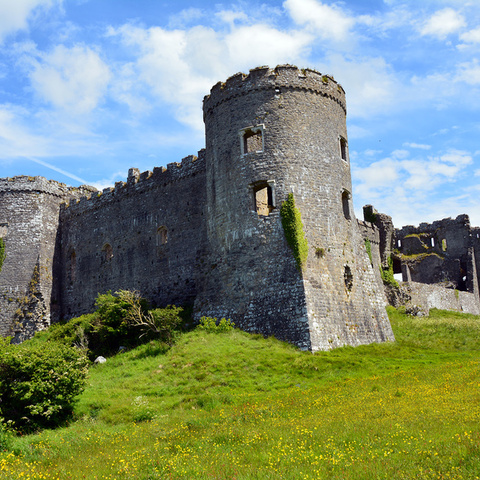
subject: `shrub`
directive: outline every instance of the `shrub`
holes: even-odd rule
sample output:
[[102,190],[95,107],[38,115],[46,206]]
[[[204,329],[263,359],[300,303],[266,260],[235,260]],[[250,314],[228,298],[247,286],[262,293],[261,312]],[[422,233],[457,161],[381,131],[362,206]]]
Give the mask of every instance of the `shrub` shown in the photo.
[[76,346],[90,350],[89,354],[92,359],[99,355],[108,355],[118,351],[120,346],[133,347],[153,339],[159,340],[169,345],[173,344],[176,330],[182,322],[181,315],[184,309],[170,305],[165,308],[149,309],[148,303],[135,291],[122,290],[114,293],[109,292],[98,296],[96,302],[97,309],[94,313],[75,318],[65,323],[52,325],[49,330],[49,340],[57,341],[65,345]]
[[218,333],[227,332],[233,330],[235,325],[230,319],[223,318],[219,321],[214,317],[208,317],[202,316],[200,322],[197,328],[211,333]]
[[83,391],[87,373],[88,361],[85,355],[81,350],[56,343],[48,343],[41,345],[11,345],[9,338],[0,340],[0,413],[6,423],[17,431],[28,432],[47,427],[54,427],[63,423],[71,417],[76,396]]

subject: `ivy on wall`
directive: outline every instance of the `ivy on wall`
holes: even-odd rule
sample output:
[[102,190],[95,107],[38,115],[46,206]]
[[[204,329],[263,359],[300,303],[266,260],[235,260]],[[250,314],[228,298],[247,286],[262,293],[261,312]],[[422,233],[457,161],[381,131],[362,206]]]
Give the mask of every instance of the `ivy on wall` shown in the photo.
[[365,239],[365,247],[371,264],[373,265],[372,254],[371,247],[371,243],[369,239]]
[[287,242],[291,248],[299,270],[304,266],[308,255],[308,243],[303,230],[303,226],[299,209],[295,205],[293,193],[289,193],[286,201],[282,204],[280,212],[281,216],[282,224]]
[[388,268],[382,268],[382,266],[379,267],[380,269],[381,276],[384,283],[384,284],[393,286],[394,287],[399,287],[398,282],[394,279],[393,262],[391,255],[388,259]]
[[0,238],[0,273],[6,256],[5,247],[5,243],[3,238]]

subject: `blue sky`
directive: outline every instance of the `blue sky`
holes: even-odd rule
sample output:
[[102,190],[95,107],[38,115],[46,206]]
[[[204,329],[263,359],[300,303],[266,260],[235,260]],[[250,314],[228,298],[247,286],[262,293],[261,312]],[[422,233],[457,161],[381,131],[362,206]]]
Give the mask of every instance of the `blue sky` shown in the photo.
[[39,175],[75,186],[84,183],[103,188],[125,178],[130,166],[144,171],[176,161],[205,147],[201,103],[213,84],[236,73],[261,65],[293,64],[331,74],[345,88],[347,95],[349,144],[356,213],[361,218],[361,206],[370,202],[379,210],[392,216],[397,226],[469,213],[473,225],[480,225],[480,2],[473,0],[348,0],[341,2],[322,0],[249,1],[214,3],[206,1],[112,0],[0,0],[0,177]]

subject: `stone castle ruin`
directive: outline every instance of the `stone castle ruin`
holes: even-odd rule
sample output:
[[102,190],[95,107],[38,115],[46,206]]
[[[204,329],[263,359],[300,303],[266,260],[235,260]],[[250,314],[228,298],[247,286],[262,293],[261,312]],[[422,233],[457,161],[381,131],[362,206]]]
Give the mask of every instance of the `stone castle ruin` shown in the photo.
[[[364,221],[358,221],[353,213],[346,121],[345,92],[330,76],[287,65],[252,69],[248,75],[238,74],[214,86],[203,104],[207,148],[174,164],[142,173],[130,168],[127,181],[101,191],[85,186],[74,188],[39,177],[20,177],[0,179],[0,336],[12,335],[19,342],[53,322],[92,311],[98,293],[133,288],[156,306],[193,304],[195,316],[230,317],[239,328],[290,341],[304,350],[324,350],[344,345],[357,345],[394,339],[385,309],[386,300],[382,274],[390,269],[403,273],[406,286],[394,301],[417,302],[428,309],[431,291],[420,292],[418,285],[442,290],[456,309],[478,309],[478,277],[474,251],[478,241],[478,229],[470,229],[467,216],[395,231],[390,218],[367,206]],[[309,253],[300,268],[282,226],[281,207],[291,194],[300,213]]]

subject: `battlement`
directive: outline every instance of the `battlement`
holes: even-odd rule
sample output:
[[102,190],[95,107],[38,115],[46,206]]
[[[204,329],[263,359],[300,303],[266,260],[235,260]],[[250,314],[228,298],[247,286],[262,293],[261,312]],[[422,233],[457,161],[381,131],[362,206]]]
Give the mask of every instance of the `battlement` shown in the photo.
[[181,163],[175,162],[167,164],[167,167],[156,167],[151,171],[146,171],[142,173],[136,168],[131,168],[128,173],[128,177],[126,182],[120,181],[115,183],[115,187],[108,187],[101,191],[94,191],[80,197],[73,197],[67,200],[67,202],[61,206],[62,211],[70,215],[76,215],[81,214],[87,209],[89,210],[99,208],[108,203],[114,201],[118,201],[134,193],[139,193],[151,190],[155,188],[165,187],[185,178],[193,176],[205,169],[205,152],[203,149],[198,152],[198,156],[190,155],[182,159]]
[[77,195],[84,195],[96,191],[94,187],[83,185],[79,187],[70,187],[65,184],[39,176],[32,177],[30,176],[18,176],[11,178],[0,178],[0,193],[7,192],[30,192],[41,193],[63,198],[66,198]]
[[460,214],[454,220],[450,217],[430,223],[420,223],[418,227],[410,225],[404,226],[400,229],[396,229],[396,234],[397,238],[402,238],[408,235],[415,235],[423,233],[428,234],[433,234],[440,229],[447,229],[452,228],[457,229],[460,227],[470,228],[470,223],[469,216],[465,214]]
[[303,90],[327,97],[338,103],[346,113],[345,93],[341,85],[336,82],[332,76],[322,74],[312,69],[303,69],[290,65],[280,65],[274,68],[264,66],[251,69],[248,74],[238,73],[230,77],[224,83],[220,82],[213,86],[209,95],[205,96],[203,105],[204,116],[221,103],[228,99],[241,96],[255,90],[273,90],[278,94],[286,89]]

